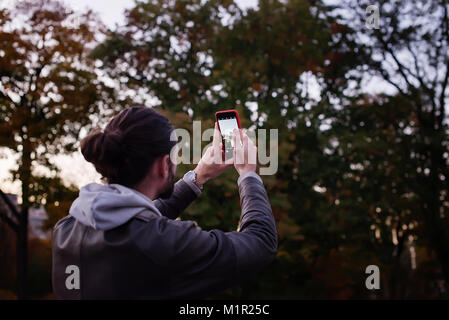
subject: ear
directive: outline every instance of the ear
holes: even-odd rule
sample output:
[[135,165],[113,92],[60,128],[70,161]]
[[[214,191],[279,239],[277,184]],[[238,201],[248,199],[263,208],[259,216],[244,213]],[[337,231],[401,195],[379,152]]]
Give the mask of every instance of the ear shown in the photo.
[[170,155],[168,154],[161,157],[157,160],[158,169],[158,173],[161,177],[166,178],[168,177],[170,168],[169,165],[170,159]]

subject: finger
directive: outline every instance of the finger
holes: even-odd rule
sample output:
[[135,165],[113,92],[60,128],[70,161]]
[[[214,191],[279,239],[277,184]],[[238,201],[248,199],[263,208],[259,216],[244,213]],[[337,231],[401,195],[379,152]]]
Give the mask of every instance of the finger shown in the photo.
[[212,146],[214,150],[213,156],[214,160],[214,163],[219,164],[221,164],[223,160],[224,156],[223,149],[224,151],[223,146],[221,134],[219,130],[218,124],[219,123],[215,122],[214,133]]
[[248,148],[247,149],[248,145],[248,138],[245,132],[243,131],[241,131],[239,135],[241,137],[240,144],[240,148],[243,149],[244,152],[246,152]]
[[233,154],[233,159],[236,159],[237,151],[236,146],[237,144],[236,139],[236,135],[234,135],[233,138],[234,143]]
[[233,132],[234,134],[234,156],[235,164],[243,164],[244,162],[244,153],[242,149],[243,148],[242,145],[240,133],[239,131],[235,129]]
[[214,157],[212,156],[213,154],[213,148],[210,146],[209,146],[204,153],[204,155],[201,160],[202,162],[203,160],[206,164],[210,165],[214,163]]
[[258,153],[257,152],[257,148],[253,140],[248,136],[246,132],[245,133],[244,142],[245,146],[245,150],[247,154],[247,160],[249,164],[257,164],[257,157]]
[[238,148],[241,149],[242,143],[241,136],[239,130],[235,129],[233,130],[234,138],[234,148]]
[[245,134],[247,138],[247,141],[249,148],[255,146],[254,140],[252,139],[248,136],[247,131],[245,131]]
[[246,131],[242,131],[241,134],[242,138],[242,142],[243,144],[248,143],[248,137]]
[[220,130],[219,132],[218,124],[219,123],[215,122],[214,132],[213,139],[213,146],[216,151],[220,150],[220,144],[222,140]]

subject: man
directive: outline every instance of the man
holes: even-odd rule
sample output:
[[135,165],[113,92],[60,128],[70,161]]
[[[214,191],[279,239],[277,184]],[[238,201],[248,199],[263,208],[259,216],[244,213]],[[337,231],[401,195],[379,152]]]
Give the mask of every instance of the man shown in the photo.
[[[94,130],[81,143],[81,150],[86,160],[92,163],[105,180],[105,184],[90,184],[82,188],[79,196],[73,203],[68,216],[57,222],[53,232],[53,288],[57,297],[63,299],[167,299],[200,298],[211,295],[248,278],[264,268],[273,260],[277,250],[277,235],[272,211],[261,179],[256,173],[256,164],[249,163],[250,155],[258,151],[246,134],[234,134],[234,160],[223,162],[220,134],[216,125],[213,140],[213,146],[207,150],[195,169],[174,184],[176,166],[170,159],[170,152],[176,143],[169,139],[174,129],[166,118],[150,108],[131,108],[125,110],[111,120],[104,131]],[[189,204],[199,196],[205,182],[218,176],[230,166],[234,166],[240,176],[238,182],[242,211],[238,231],[226,232],[218,230],[204,231],[192,221],[175,220]]]

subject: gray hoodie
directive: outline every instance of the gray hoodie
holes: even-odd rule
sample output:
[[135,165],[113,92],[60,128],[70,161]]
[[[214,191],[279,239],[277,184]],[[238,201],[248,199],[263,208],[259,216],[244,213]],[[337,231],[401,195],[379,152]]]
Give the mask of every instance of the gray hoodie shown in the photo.
[[[176,218],[180,213],[179,209],[184,204],[188,205],[190,201],[186,204],[186,197],[179,197],[179,194],[186,194],[184,190],[191,189],[197,197],[201,194],[201,190],[192,180],[186,178],[187,174],[174,186],[177,191],[173,193],[172,199],[166,201],[158,199],[153,201],[146,196],[134,189],[118,184],[103,184],[91,183],[81,188],[79,196],[73,203],[68,213],[83,224],[91,227],[97,230],[109,230],[124,224],[140,213],[147,210],[159,216],[162,216],[159,208],[167,213],[169,218]],[[171,210],[168,210],[167,205],[171,205]]]
[[95,183],[91,183],[81,188],[79,196],[73,203],[68,213],[83,224],[91,227],[97,230],[109,230],[122,225],[143,211],[148,210],[159,216],[162,215],[151,199],[137,191],[119,184],[111,184],[103,185]]

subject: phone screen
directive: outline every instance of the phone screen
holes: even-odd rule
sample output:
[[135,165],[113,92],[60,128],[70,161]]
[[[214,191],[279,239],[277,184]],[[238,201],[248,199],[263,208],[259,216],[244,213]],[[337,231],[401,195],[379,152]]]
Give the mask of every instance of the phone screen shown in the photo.
[[238,123],[235,114],[231,113],[226,113],[218,117],[218,122],[220,129],[223,141],[224,148],[225,154],[226,159],[229,159],[233,157],[233,150],[234,146],[233,131],[235,129],[239,129]]

